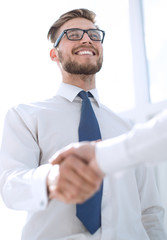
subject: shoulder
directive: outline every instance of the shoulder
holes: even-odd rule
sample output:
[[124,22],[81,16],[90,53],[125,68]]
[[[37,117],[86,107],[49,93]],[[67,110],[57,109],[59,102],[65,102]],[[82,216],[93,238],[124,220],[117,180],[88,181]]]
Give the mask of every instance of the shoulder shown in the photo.
[[55,97],[45,100],[42,100],[37,102],[27,103],[17,104],[19,105],[14,106],[7,111],[5,119],[6,122],[23,122],[27,124],[25,125],[30,125],[37,121],[37,119],[45,113],[46,115],[46,110],[47,112],[49,108],[55,108],[54,104],[56,103]]
[[22,115],[23,114],[24,116],[24,114],[33,116],[34,115],[38,114],[38,112],[44,111],[50,108],[53,108],[54,106],[57,102],[57,97],[53,97],[49,99],[48,99],[35,102],[27,103],[22,103],[15,106],[10,109],[9,111],[13,111],[17,113]]

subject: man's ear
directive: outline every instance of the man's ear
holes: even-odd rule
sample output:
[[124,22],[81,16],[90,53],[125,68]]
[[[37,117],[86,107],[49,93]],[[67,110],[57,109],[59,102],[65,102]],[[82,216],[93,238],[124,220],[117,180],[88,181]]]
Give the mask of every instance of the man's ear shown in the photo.
[[57,52],[56,54],[56,49],[54,48],[50,50],[50,57],[52,61],[56,61],[57,62],[58,61]]

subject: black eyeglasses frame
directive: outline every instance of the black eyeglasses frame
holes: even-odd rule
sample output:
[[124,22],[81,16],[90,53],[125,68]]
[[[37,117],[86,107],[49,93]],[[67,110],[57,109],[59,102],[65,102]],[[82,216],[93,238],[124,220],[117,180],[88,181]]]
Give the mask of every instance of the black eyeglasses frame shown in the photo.
[[[57,48],[61,40],[65,33],[66,35],[68,39],[68,40],[73,41],[78,41],[82,39],[85,33],[87,33],[89,37],[92,41],[101,41],[101,43],[103,43],[105,35],[105,31],[98,29],[88,29],[86,30],[78,28],[73,28],[69,29],[65,29],[59,36],[54,44],[54,48]],[[82,30],[83,32],[83,33],[80,39],[69,39],[68,36],[67,32],[70,30]],[[101,32],[102,32],[103,35],[101,40],[96,40],[92,39],[88,32],[92,30],[97,30]]]

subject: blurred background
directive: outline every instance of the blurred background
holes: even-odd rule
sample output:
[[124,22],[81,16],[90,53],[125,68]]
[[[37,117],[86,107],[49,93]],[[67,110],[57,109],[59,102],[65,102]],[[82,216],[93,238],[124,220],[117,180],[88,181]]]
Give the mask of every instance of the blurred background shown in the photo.
[[[97,22],[101,29],[105,30],[106,34],[104,42],[104,61],[103,68],[97,76],[97,86],[100,95],[101,101],[113,110],[122,116],[130,119],[135,122],[144,122],[152,117],[167,107],[167,29],[166,25],[167,21],[167,0],[129,0],[104,0],[85,0],[83,4],[76,0],[63,0],[59,1],[55,0],[31,0],[27,1],[19,0],[7,0],[0,2],[0,63],[1,67],[0,74],[0,137],[2,133],[4,117],[8,109],[16,104],[36,101],[54,96],[61,80],[61,76],[58,68],[56,64],[50,60],[49,53],[52,46],[47,39],[47,33],[50,27],[60,15],[67,11],[77,8],[87,8],[94,11],[97,15]],[[13,239],[20,239],[22,226],[23,226],[26,214],[12,210],[6,208],[0,198],[0,239],[6,240]],[[167,182],[167,163],[162,163],[159,167],[155,166],[155,172],[162,201],[167,211],[167,188],[165,187]],[[167,227],[167,217],[165,223]]]

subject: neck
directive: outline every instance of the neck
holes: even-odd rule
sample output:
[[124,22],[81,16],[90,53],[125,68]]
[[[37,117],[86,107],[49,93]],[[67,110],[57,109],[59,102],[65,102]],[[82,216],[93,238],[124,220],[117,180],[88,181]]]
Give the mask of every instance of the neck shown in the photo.
[[69,74],[63,74],[63,79],[61,80],[65,83],[73,85],[83,89],[83,90],[87,91],[95,88],[95,75],[86,75],[78,74],[80,75],[75,74],[71,74],[67,73]]

